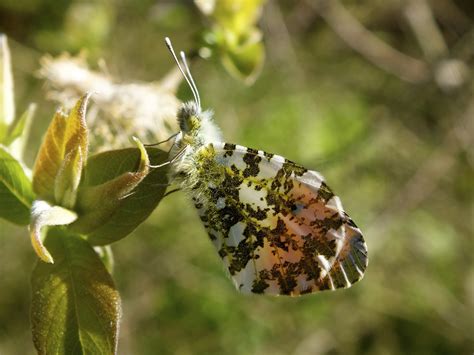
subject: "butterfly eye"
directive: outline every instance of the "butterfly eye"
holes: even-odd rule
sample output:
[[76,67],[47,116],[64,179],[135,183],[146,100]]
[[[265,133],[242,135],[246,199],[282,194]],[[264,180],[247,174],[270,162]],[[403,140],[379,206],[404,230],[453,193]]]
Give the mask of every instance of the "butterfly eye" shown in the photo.
[[177,114],[178,121],[181,131],[186,132],[186,133],[199,128],[200,126],[200,121],[199,117],[200,111],[196,103],[192,101],[184,103],[179,110]]

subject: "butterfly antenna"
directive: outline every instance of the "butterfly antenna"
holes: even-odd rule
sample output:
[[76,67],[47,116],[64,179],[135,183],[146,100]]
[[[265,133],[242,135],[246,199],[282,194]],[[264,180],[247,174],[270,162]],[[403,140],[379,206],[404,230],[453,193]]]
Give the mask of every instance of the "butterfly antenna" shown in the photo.
[[189,79],[187,73],[189,73],[189,70],[186,64],[187,72],[184,70],[180,63],[176,55],[170,40],[169,37],[165,37],[165,42],[168,49],[172,55],[179,69],[191,90],[193,94],[194,98],[194,99],[198,105],[199,109],[200,109],[200,99],[196,88],[191,76]]
[[196,93],[197,99],[197,103],[200,110],[201,108],[201,102],[199,92],[196,85],[192,75],[190,71],[189,66],[186,59],[185,53],[182,50],[180,53],[181,58],[185,68],[187,75],[191,82],[194,88],[194,92]]

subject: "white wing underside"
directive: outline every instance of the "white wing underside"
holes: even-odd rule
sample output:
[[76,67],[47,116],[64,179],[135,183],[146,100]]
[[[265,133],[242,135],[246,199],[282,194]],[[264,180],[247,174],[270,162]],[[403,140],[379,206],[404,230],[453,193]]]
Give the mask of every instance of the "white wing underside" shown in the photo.
[[200,183],[192,194],[202,220],[212,241],[228,270],[237,288],[244,293],[255,293],[297,295],[330,289],[347,288],[362,278],[367,265],[367,249],[360,230],[343,210],[340,200],[329,188],[320,174],[306,169],[278,156],[236,145],[221,143],[211,143],[196,152],[198,179]]

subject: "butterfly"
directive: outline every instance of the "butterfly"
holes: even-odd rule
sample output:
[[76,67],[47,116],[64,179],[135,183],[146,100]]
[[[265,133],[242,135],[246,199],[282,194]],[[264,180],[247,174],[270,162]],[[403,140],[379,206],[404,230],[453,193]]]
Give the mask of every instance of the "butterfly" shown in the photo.
[[194,100],[183,104],[178,111],[177,118],[180,129],[169,152],[169,180],[187,193],[191,197],[210,238],[238,290],[245,293],[295,296],[319,291],[347,288],[363,278],[368,262],[367,248],[360,230],[344,210],[339,197],[335,195],[318,172],[307,169],[278,155],[233,144],[224,143],[219,129],[213,121],[211,112],[202,110],[199,94],[183,52],[180,63],[168,37],[165,42],[194,96]]

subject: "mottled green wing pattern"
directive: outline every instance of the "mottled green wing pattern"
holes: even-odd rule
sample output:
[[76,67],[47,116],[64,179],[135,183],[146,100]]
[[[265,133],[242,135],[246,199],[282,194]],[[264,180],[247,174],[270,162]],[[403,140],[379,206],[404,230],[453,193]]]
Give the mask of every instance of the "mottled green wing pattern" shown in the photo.
[[279,156],[231,144],[213,143],[199,149],[195,156],[196,182],[190,191],[204,226],[238,289],[245,293],[259,293],[294,296],[318,291],[349,287],[363,277],[368,262],[367,248],[360,230],[344,211],[339,199],[326,184],[321,174],[306,169]]

